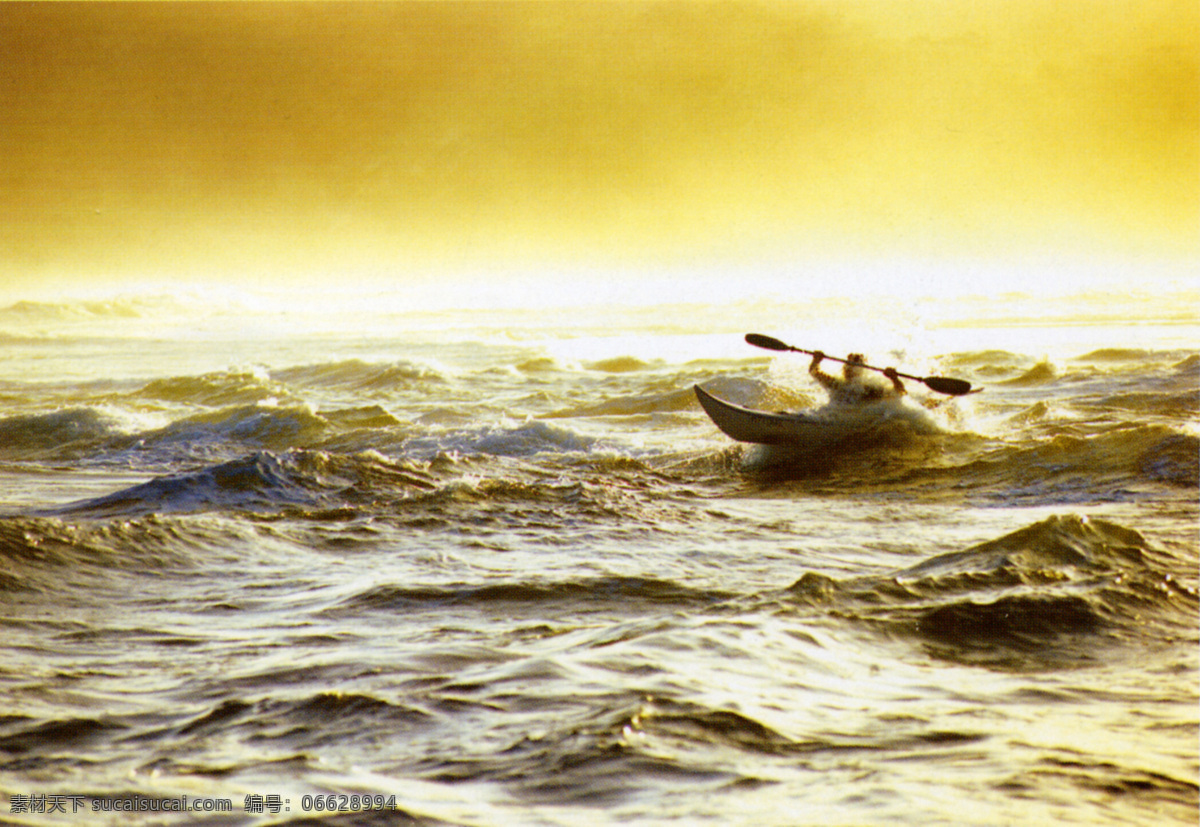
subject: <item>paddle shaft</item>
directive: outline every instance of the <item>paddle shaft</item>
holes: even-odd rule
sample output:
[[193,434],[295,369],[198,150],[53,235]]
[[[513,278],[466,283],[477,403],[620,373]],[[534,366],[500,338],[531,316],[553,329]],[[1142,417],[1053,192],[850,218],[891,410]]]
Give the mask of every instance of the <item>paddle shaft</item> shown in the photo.
[[[964,395],[972,392],[971,384],[965,381],[946,377],[922,377],[896,372],[895,376],[921,382],[933,390],[950,395]],[[817,352],[792,346],[772,337],[761,334],[751,333],[744,336],[747,343],[759,347],[772,350],[797,352],[815,356]],[[884,373],[888,370],[858,362],[853,362],[860,367]],[[823,358],[850,365],[849,360],[822,354]]]

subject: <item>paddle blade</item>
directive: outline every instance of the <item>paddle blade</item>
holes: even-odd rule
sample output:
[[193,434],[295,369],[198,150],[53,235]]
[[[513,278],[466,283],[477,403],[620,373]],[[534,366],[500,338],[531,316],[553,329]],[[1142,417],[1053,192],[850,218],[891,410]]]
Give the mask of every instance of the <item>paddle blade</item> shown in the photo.
[[785,343],[772,337],[761,334],[753,333],[749,333],[745,335],[745,341],[754,346],[766,349],[778,351],[787,351],[794,349]]
[[966,381],[947,377],[926,377],[921,380],[927,387],[936,392],[955,396],[968,394],[972,393],[972,387],[970,383]]

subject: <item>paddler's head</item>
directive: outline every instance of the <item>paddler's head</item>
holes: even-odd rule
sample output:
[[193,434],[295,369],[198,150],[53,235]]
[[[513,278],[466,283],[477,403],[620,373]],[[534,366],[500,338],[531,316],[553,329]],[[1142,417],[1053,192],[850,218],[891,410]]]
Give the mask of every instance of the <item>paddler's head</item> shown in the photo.
[[852,353],[848,355],[846,362],[843,367],[843,375],[848,381],[857,377],[862,374],[862,365],[865,364],[865,355],[858,353]]

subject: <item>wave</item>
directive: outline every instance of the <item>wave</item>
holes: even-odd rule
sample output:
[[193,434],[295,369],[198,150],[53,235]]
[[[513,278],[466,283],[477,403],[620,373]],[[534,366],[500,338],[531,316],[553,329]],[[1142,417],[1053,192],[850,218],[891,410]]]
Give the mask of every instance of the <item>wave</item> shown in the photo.
[[588,453],[606,444],[575,429],[543,420],[530,419],[518,424],[502,424],[478,426],[462,430],[451,430],[436,428],[413,436],[403,445],[408,454],[428,459],[443,454],[485,455],[499,457],[526,458],[548,453],[559,454]]
[[190,570],[195,564],[194,554],[201,548],[225,550],[245,539],[240,529],[227,523],[217,524],[189,521],[146,513],[121,515],[126,519],[111,521],[67,521],[62,517],[73,516],[69,507],[58,516],[48,514],[0,517],[0,592],[91,592],[99,585],[110,585],[113,572],[159,573]]
[[26,346],[30,345],[42,347],[68,346],[84,342],[95,341],[94,336],[56,335],[46,332],[38,331],[27,334],[17,334],[0,331],[0,347],[7,346]]
[[350,457],[322,452],[296,450],[277,455],[266,450],[194,472],[168,475],[104,496],[66,505],[43,513],[50,515],[104,517],[189,513],[213,510],[239,512],[263,512],[327,510],[346,507],[385,496],[400,496],[410,490],[433,488],[427,474],[419,468],[390,461],[380,455],[368,453]]
[[626,577],[614,576],[571,581],[539,583],[460,584],[417,588],[391,585],[376,586],[351,596],[326,612],[332,615],[357,614],[363,611],[407,611],[425,608],[456,606],[485,608],[492,605],[567,603],[573,606],[584,604],[616,604],[627,610],[637,605],[648,608],[658,605],[677,607],[705,607],[727,599],[732,595],[720,591],[696,589],[671,581],[648,577]]
[[645,695],[629,692],[594,700],[589,714],[564,714],[552,708],[537,737],[526,737],[490,754],[432,755],[421,759],[412,769],[428,780],[444,783],[499,782],[525,802],[608,807],[640,794],[643,785],[710,789],[728,787],[752,790],[769,782],[745,767],[762,767],[761,759],[796,764],[837,762],[862,751],[892,751],[900,755],[981,741],[987,736],[967,730],[896,725],[858,734],[815,723],[811,731],[801,734],[764,722],[743,707],[753,708],[753,702],[724,704],[672,697],[670,691]]
[[[212,733],[244,730],[246,735],[256,741],[285,742],[294,749],[314,748],[330,743],[344,743],[346,739],[373,738],[377,727],[384,726],[393,734],[429,724],[436,718],[432,712],[366,693],[325,691],[298,698],[265,698],[253,702],[234,699],[228,699],[177,728],[173,734],[177,737],[195,739],[209,737]],[[254,682],[257,676],[239,677],[230,675],[223,688]],[[278,687],[277,673],[262,683],[268,688]]]
[[366,406],[315,411],[305,403],[278,403],[265,387],[253,381],[243,384],[237,379],[216,383],[168,380],[162,387],[164,396],[174,395],[190,404],[236,403],[217,407],[160,424],[168,415],[162,411],[142,412],[105,404],[64,409],[47,413],[20,415],[0,419],[0,456],[13,460],[66,461],[86,460],[127,466],[176,467],[187,460],[239,455],[250,449],[282,450],[311,448],[356,453],[370,449],[385,450],[398,449],[409,435],[406,425],[380,406]]
[[531,420],[514,427],[497,427],[471,433],[465,433],[458,436],[459,443],[471,453],[480,453],[500,456],[521,457],[547,452],[588,452],[598,445],[598,440],[570,428],[536,420]]
[[229,371],[198,376],[176,377],[154,380],[142,387],[134,396],[148,399],[212,407],[235,405],[248,405],[288,396],[287,390],[258,373],[243,371]]
[[[540,415],[546,419],[556,419],[690,413],[701,410],[691,386],[698,383],[719,397],[743,406],[769,411],[809,409],[815,405],[815,397],[805,390],[760,379],[731,375],[726,371],[704,369],[693,363],[685,374],[660,375],[653,372],[642,376],[605,380],[604,387],[611,387],[612,391],[603,395],[600,401],[592,401],[575,404]],[[616,366],[600,363],[607,372],[619,374],[625,372],[636,373],[651,366],[635,367],[636,359],[620,356]],[[600,369],[591,364],[587,369]]]
[[445,453],[523,458],[546,454],[565,456],[615,450],[613,441],[592,436],[566,424],[531,418],[518,423],[476,424],[477,418],[459,411],[434,411],[414,423],[404,423],[379,404],[317,411],[305,403],[278,401],[267,385],[231,374],[212,381],[205,379],[168,380],[146,386],[138,395],[155,395],[190,404],[215,406],[155,427],[145,427],[166,418],[165,412],[140,413],[100,404],[0,419],[0,456],[11,459],[72,460],[88,459],[127,464],[177,466],[188,459],[206,459],[243,453],[247,448],[274,451],[313,449],[356,453],[371,449],[428,459]]
[[563,409],[543,416],[548,419],[613,416],[635,416],[659,413],[675,413],[692,410],[696,407],[695,395],[689,387],[683,390],[673,390],[655,393],[622,396],[595,404]]
[[632,356],[622,356],[589,363],[584,366],[591,370],[607,373],[627,373],[647,370],[651,367],[650,363]]
[[1147,360],[1153,356],[1153,352],[1148,350],[1131,348],[1101,348],[1075,358],[1076,361],[1125,362],[1139,362]]
[[1200,488],[1200,437],[1168,424],[1113,424],[1098,417],[1094,422],[1070,417],[1061,420],[1045,403],[1037,403],[1004,419],[1005,428],[1025,431],[1003,440],[966,431],[921,435],[901,429],[876,433],[874,441],[859,440],[836,453],[825,451],[812,456],[771,446],[768,450],[752,449],[743,455],[741,470],[780,480],[816,478],[832,484],[885,490],[924,491],[943,499],[981,500],[1009,504],[1035,504],[1136,501],[1161,494],[1163,485],[1173,488]]
[[791,599],[813,607],[826,607],[880,629],[922,640],[933,654],[964,662],[1003,667],[1021,668],[1094,661],[1111,642],[1160,634],[1176,635],[1194,626],[1200,604],[1195,584],[1180,581],[1178,571],[1187,564],[1153,547],[1136,531],[1105,520],[1069,515],[1056,516],[959,552],[946,553],[886,576],[838,580],[809,572],[787,589]]
[[273,378],[295,385],[327,387],[363,391],[380,391],[401,389],[430,384],[445,384],[448,380],[444,372],[428,365],[401,361],[388,364],[374,364],[355,359],[301,366],[272,371]]
[[283,505],[315,505],[322,497],[324,486],[296,471],[295,465],[266,451],[241,459],[221,464],[198,472],[167,476],[108,495],[57,509],[59,514],[111,516],[145,513],[168,513],[191,512],[212,509],[239,511],[243,510],[276,509]]
[[1104,520],[1069,515],[1053,517],[960,552],[945,554],[898,572],[896,579],[907,582],[942,582],[965,574],[1030,573],[1039,577],[1044,573],[1069,568],[1087,573],[1115,571],[1132,563],[1141,564],[1147,541],[1136,531]]
[[733,403],[754,409],[768,411],[793,411],[809,409],[815,407],[817,397],[812,394],[820,392],[754,379],[732,376],[726,373],[721,373],[710,379],[698,383],[714,395]]
[[614,698],[604,699],[600,710],[585,715],[567,714],[548,706],[545,729],[535,738],[526,737],[490,754],[430,755],[417,760],[411,770],[426,780],[441,783],[489,782],[502,784],[522,801],[534,804],[610,806],[637,794],[642,784],[699,782],[728,783],[744,778],[733,768],[715,768],[695,759],[687,750],[655,748],[659,745],[691,742],[695,746],[728,746],[769,755],[785,754],[788,740],[744,714],[660,697],[649,698],[623,693]]
[[389,428],[401,425],[401,421],[382,407],[377,405],[364,406],[341,409],[323,410],[321,416],[340,427],[350,429],[374,429]]
[[1084,597],[1069,595],[1021,595],[1001,597],[992,602],[981,603],[965,601],[930,609],[921,615],[917,627],[921,634],[931,640],[945,645],[978,647],[998,644],[1014,648],[1036,650],[1044,646],[1047,641],[1061,636],[1097,632],[1106,625],[1103,615],[1093,603]]
[[[536,546],[557,549],[588,541],[590,532],[621,520],[629,536],[644,532],[648,534],[662,529],[663,509],[661,504],[635,502],[626,491],[631,485],[647,491],[649,475],[639,463],[623,464],[606,455],[581,459],[580,467],[606,476],[602,484],[580,483],[558,476],[549,479],[521,463],[493,463],[487,458],[462,458],[447,453],[429,461],[430,474],[442,479],[425,491],[416,492],[377,517],[403,531],[452,531],[459,542],[496,551],[506,551],[521,547],[522,539]],[[498,464],[501,476],[482,476],[479,472]],[[675,521],[689,521],[687,514]]]
[[1138,425],[1118,428],[1089,436],[1062,434],[1031,444],[1007,445],[989,450],[981,457],[956,467],[945,469],[923,469],[915,474],[928,477],[951,477],[961,486],[992,489],[994,496],[1010,499],[1048,498],[1059,499],[1080,495],[1100,495],[1110,499],[1132,494],[1131,487],[1140,482],[1159,482],[1177,486],[1200,486],[1200,438],[1180,432],[1166,425]]
[[1024,371],[1020,376],[998,382],[1000,385],[1025,387],[1045,384],[1058,379],[1058,373],[1054,366],[1048,361],[1043,361]]
[[56,753],[62,751],[72,752],[83,749],[126,729],[122,724],[91,718],[69,718],[49,721],[0,737],[0,751],[11,755]]
[[19,455],[26,452],[65,448],[79,444],[90,445],[118,434],[122,433],[121,422],[108,412],[95,407],[79,407],[59,410],[47,413],[12,416],[0,420],[0,450],[9,455]]
[[0,321],[43,323],[108,320],[123,321],[153,317],[193,316],[204,304],[198,300],[174,295],[143,295],[118,297],[99,300],[38,301],[22,300],[0,309]]
[[1139,469],[1144,476],[1150,479],[1165,481],[1180,486],[1200,486],[1200,437],[1176,433],[1171,433],[1159,439],[1139,454],[1137,460]]
[[293,400],[306,387],[332,388],[356,392],[401,390],[428,384],[443,384],[448,381],[442,372],[428,366],[408,363],[371,364],[356,359],[275,370],[270,372],[235,370],[192,376],[180,376],[151,381],[132,396],[140,398],[213,407],[255,403],[271,399]]
[[1200,354],[1191,354],[1173,366],[1176,371],[1195,377],[1197,370],[1200,370]]
[[138,447],[143,448],[169,445],[193,447],[204,444],[222,444],[251,445],[274,449],[282,449],[313,443],[322,437],[330,427],[329,421],[305,405],[252,404],[226,408],[190,416],[159,429],[138,435]]
[[57,321],[87,318],[137,318],[141,316],[137,309],[139,302],[128,300],[55,302],[42,302],[22,300],[0,310],[0,318],[43,321]]
[[1193,391],[1185,391],[1174,393],[1166,392],[1138,391],[1114,394],[1100,399],[1092,405],[1100,409],[1114,409],[1135,412],[1141,415],[1169,417],[1181,419],[1200,416],[1200,395]]
[[[1112,522],[1074,516],[1054,517],[962,552],[944,555],[896,574],[894,580],[910,590],[935,599],[916,619],[916,632],[939,645],[971,650],[971,657],[989,656],[983,649],[995,646],[1025,651],[1060,643],[1066,651],[1081,636],[1089,636],[1098,647],[1106,643],[1101,633],[1140,638],[1149,628],[1193,623],[1200,605],[1195,587],[1179,583],[1170,570],[1177,562],[1152,548],[1139,533]],[[1080,651],[1085,661],[1095,657],[1092,645]]]
[[964,352],[952,354],[943,358],[948,364],[961,367],[992,368],[1003,365],[1006,369],[1015,365],[1027,364],[1030,359],[1026,356],[1001,349],[991,349],[989,350]]

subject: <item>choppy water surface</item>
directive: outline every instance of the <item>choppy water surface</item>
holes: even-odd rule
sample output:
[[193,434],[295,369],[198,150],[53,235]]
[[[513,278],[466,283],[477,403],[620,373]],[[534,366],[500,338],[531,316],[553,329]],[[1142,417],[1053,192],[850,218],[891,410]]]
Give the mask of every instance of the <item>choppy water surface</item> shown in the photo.
[[[1195,823],[1198,801],[1197,423],[1200,365],[1195,326],[1175,318],[1050,327],[947,325],[859,334],[863,322],[832,307],[648,308],[576,320],[570,312],[446,313],[344,318],[217,312],[143,299],[100,303],[16,304],[0,312],[0,472],[5,480],[0,535],[0,796],[6,821],[81,823],[70,805],[85,806],[89,823],[258,824],[311,818],[344,823],[505,824],[806,824]],[[786,337],[803,347],[867,349],[872,362],[973,381],[985,392],[952,401],[909,386],[931,429],[896,425],[819,454],[736,445],[720,434],[694,401],[693,383],[752,408],[797,410],[822,404],[800,358],[755,351],[740,340],[751,329]],[[107,813],[124,801],[166,802],[229,799],[231,813]],[[65,813],[35,813],[33,796],[69,796]],[[315,809],[331,793],[336,813]]]

